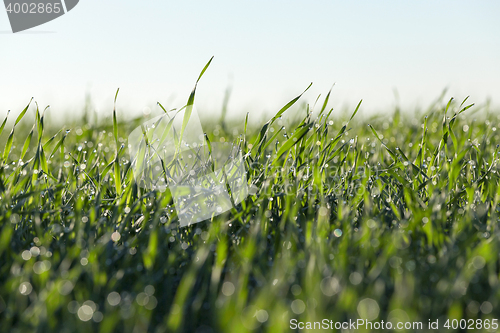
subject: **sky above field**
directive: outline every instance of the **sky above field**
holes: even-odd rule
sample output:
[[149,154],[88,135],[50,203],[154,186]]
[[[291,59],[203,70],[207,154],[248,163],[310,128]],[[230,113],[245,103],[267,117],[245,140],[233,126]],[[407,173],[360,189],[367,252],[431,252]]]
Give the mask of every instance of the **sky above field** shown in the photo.
[[472,101],[480,103],[490,97],[497,106],[500,101],[500,38],[499,1],[307,1],[303,0],[201,1],[82,0],[72,11],[53,21],[23,33],[12,34],[6,12],[0,9],[0,116],[10,109],[17,114],[33,95],[41,107],[51,104],[51,114],[80,113],[87,94],[92,95],[92,105],[101,115],[110,114],[115,91],[120,87],[119,108],[139,112],[158,101],[170,108],[181,107],[186,100],[200,71],[212,55],[216,57],[198,86],[197,105],[202,116],[220,109],[226,88],[233,87],[228,111],[233,115],[245,110],[257,114],[274,112],[313,82],[313,86],[305,96],[305,100],[313,103],[319,93],[325,95],[333,84],[332,106],[339,108],[349,105],[353,107],[362,98],[365,111],[379,111],[396,104],[395,89],[403,106],[426,106],[448,87],[448,96],[462,99],[469,94]]

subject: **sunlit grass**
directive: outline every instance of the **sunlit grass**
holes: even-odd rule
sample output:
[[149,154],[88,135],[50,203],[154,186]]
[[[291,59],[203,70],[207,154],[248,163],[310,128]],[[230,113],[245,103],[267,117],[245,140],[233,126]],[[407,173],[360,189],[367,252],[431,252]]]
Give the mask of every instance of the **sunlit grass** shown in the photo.
[[[209,140],[230,142],[243,151],[251,195],[231,211],[194,225],[180,229],[171,194],[140,189],[134,181],[125,137],[145,119],[122,120],[113,112],[113,121],[108,124],[82,123],[63,128],[51,128],[38,108],[32,121],[27,107],[12,125],[4,121],[0,128],[2,143],[0,178],[0,332],[48,331],[91,332],[197,331],[204,332],[289,331],[289,321],[353,320],[368,314],[378,320],[396,319],[418,321],[441,318],[499,318],[499,242],[498,219],[500,192],[497,160],[500,122],[498,115],[482,112],[466,103],[436,103],[420,115],[403,114],[398,110],[368,120],[355,115],[360,105],[347,117],[339,116],[328,107],[329,94],[314,107],[297,104],[299,95],[260,128],[253,128],[245,121],[242,134],[234,134],[231,123],[214,123],[205,128]],[[287,120],[290,113],[303,115],[300,122]],[[187,105],[194,101],[194,90]]]

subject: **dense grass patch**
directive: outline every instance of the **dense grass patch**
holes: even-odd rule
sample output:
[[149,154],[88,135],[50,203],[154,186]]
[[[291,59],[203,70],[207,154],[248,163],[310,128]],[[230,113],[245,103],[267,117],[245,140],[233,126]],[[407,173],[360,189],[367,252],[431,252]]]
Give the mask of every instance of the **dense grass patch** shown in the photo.
[[[125,121],[115,115],[109,124],[95,124],[90,121],[59,130],[44,122],[44,114],[37,109],[34,120],[29,119],[30,112],[23,110],[13,125],[1,125],[3,151],[0,157],[0,331],[5,332],[40,331],[97,332],[194,331],[203,332],[290,331],[290,318],[307,321],[358,319],[427,321],[448,318],[498,318],[500,308],[498,204],[500,197],[498,168],[499,116],[483,113],[476,121],[466,103],[437,103],[420,115],[401,114],[399,110],[367,120],[355,115],[343,118],[328,108],[328,96],[314,107],[294,105],[296,98],[260,129],[246,124],[214,123],[205,128],[210,141],[228,141],[243,151],[251,195],[231,211],[194,225],[180,229],[170,193],[141,189],[134,181],[125,137],[145,119]],[[233,131],[233,125],[244,128],[240,134]],[[289,114],[302,120],[290,120]]]

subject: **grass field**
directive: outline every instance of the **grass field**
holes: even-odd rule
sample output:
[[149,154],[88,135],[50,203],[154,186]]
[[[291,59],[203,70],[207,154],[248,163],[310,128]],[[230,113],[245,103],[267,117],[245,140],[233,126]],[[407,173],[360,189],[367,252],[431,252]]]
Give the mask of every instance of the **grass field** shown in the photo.
[[500,317],[499,248],[499,207],[500,191],[498,170],[500,115],[462,102],[440,100],[418,115],[395,111],[365,119],[354,111],[346,117],[328,108],[329,93],[312,105],[301,104],[297,96],[265,124],[258,127],[244,123],[213,122],[204,127],[211,142],[229,142],[242,151],[252,194],[229,212],[181,229],[170,192],[149,191],[136,186],[125,139],[145,118],[126,120],[116,116],[107,123],[96,124],[86,118],[71,126],[56,129],[44,120],[44,113],[38,109],[34,118],[28,108],[1,126],[0,213],[0,332],[178,332],[289,332],[292,318],[304,322],[327,320],[342,322],[360,318],[374,321],[423,322],[425,332],[428,320],[438,320],[442,332],[447,319],[467,319],[479,331],[492,331],[493,319]]

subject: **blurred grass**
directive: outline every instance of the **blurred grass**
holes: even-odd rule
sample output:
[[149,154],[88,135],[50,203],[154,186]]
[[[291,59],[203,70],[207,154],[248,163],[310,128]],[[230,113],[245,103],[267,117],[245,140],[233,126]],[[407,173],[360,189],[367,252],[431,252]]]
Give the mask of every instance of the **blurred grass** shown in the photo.
[[96,124],[86,120],[64,128],[50,128],[37,106],[33,121],[26,107],[13,124],[1,125],[0,213],[0,332],[50,331],[69,332],[247,332],[251,331],[288,332],[292,317],[302,321],[343,321],[368,316],[378,321],[393,318],[424,322],[447,318],[499,318],[499,239],[498,222],[500,191],[498,169],[500,115],[464,103],[438,101],[419,115],[404,114],[397,109],[389,114],[362,119],[356,115],[336,115],[328,106],[329,93],[315,111],[305,104],[297,107],[298,95],[259,129],[245,123],[243,133],[231,130],[244,125],[228,123],[224,119],[203,126],[211,142],[230,142],[243,152],[253,194],[229,212],[193,226],[180,229],[171,194],[139,189],[134,180],[124,137],[145,119],[124,120],[113,114],[113,122]]

